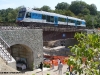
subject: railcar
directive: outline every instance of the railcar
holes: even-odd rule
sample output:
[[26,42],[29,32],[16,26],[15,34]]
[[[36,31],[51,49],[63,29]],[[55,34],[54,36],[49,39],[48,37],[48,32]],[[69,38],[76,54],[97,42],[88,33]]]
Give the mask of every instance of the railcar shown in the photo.
[[41,11],[34,10],[29,8],[24,7],[20,9],[18,13],[18,15],[16,21],[17,22],[31,22],[46,23],[51,24],[53,26],[60,26],[58,25],[63,26],[75,26],[86,27],[86,23],[85,20],[79,19],[74,17],[61,15],[59,14],[49,12]]

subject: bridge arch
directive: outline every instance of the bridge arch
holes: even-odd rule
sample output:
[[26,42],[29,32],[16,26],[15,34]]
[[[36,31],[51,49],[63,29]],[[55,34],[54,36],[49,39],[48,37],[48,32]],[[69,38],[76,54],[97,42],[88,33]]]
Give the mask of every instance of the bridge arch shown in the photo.
[[[33,52],[34,54],[33,50],[30,50],[32,49],[27,46],[23,44],[16,44],[11,46],[10,45],[10,50],[9,51],[12,56],[16,61],[16,65],[20,63],[18,62],[23,63],[26,65],[27,69],[28,69],[32,70],[33,68],[34,57],[32,56],[34,55]],[[23,62],[20,62],[21,61]]]

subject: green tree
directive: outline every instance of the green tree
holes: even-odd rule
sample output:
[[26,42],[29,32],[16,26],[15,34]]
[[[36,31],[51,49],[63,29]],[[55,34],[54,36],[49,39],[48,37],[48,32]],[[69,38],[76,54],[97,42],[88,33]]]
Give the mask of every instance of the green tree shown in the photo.
[[0,22],[2,22],[2,17],[0,17]]
[[90,13],[89,9],[85,8],[82,10],[82,14],[86,15],[90,14]]
[[84,18],[86,21],[86,26],[89,28],[94,28],[94,26],[96,23],[96,21],[95,16],[91,16],[89,13],[89,15],[85,15]]
[[69,16],[73,16],[74,18],[75,14],[69,10],[67,11],[65,11],[64,15]]
[[96,15],[97,13],[97,8],[95,4],[91,4],[89,7],[90,13],[92,15]]
[[56,9],[61,10],[68,10],[69,6],[69,4],[65,2],[60,2],[62,3],[58,3],[55,7]]
[[90,75],[100,75],[99,73],[100,73],[98,69],[100,54],[100,35],[98,34],[88,34],[88,35],[84,33],[85,34],[81,33],[76,33],[75,36],[76,40],[77,38],[78,44],[73,46],[74,47],[70,47],[71,49],[71,51],[74,56],[70,56],[70,58],[68,60],[68,65],[73,65],[74,66],[73,71],[75,71],[79,73],[79,75],[83,74]]
[[49,12],[51,11],[51,8],[49,6],[45,5],[42,7],[41,6],[41,10]]
[[56,13],[64,15],[66,11],[67,10],[59,10],[57,9],[53,12]]
[[79,15],[77,14],[82,13],[82,11],[86,8],[87,8],[88,3],[87,5],[85,2],[81,1],[72,1],[70,7],[69,8],[75,15]]
[[6,9],[4,11],[4,9],[0,11],[0,19],[1,17],[0,22],[15,22],[18,12],[18,9],[15,9],[10,8]]
[[79,18],[84,19],[84,14],[80,13],[76,16]]
[[95,25],[96,28],[100,28],[100,12],[98,10],[96,17],[95,21],[96,20],[97,21],[97,25]]

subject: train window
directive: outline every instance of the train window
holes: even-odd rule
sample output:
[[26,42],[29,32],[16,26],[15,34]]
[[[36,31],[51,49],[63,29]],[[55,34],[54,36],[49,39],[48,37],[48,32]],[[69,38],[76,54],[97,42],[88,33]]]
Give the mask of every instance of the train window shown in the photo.
[[46,19],[46,15],[42,15],[42,19]]
[[22,10],[20,13],[19,11],[18,18],[23,18],[25,14],[24,10],[23,12]]
[[71,23],[75,23],[75,21],[73,20],[71,20]]
[[58,20],[62,22],[66,22],[66,19],[64,18],[60,18],[60,16]]
[[82,22],[80,20],[80,24],[82,24]]
[[50,22],[50,16],[47,16],[47,20],[45,21]]
[[31,13],[27,12],[26,14],[26,18],[31,18]]
[[50,22],[54,22],[54,16],[51,16],[50,18]]
[[80,25],[82,23],[79,21],[77,21],[77,25]]
[[20,9],[21,13],[23,11],[26,11],[26,8],[24,8]]
[[75,21],[70,19],[68,19],[68,22],[71,23],[75,23]]
[[68,19],[68,22],[71,23],[71,19]]

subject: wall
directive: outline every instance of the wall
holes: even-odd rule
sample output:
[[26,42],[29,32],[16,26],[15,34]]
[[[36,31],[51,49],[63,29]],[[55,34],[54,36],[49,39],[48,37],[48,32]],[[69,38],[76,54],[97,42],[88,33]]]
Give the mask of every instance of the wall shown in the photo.
[[4,39],[6,43],[10,46],[16,45],[17,44],[21,44],[29,47],[33,52],[33,62],[34,60],[33,65],[34,63],[34,67],[35,69],[38,64],[39,66],[39,64],[43,59],[43,40],[42,36],[43,38],[42,33],[42,29],[22,29],[24,30],[18,29],[20,30],[2,30],[0,31],[0,35],[3,39],[3,41]]

